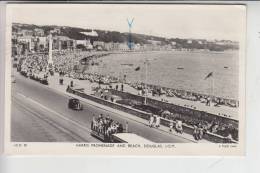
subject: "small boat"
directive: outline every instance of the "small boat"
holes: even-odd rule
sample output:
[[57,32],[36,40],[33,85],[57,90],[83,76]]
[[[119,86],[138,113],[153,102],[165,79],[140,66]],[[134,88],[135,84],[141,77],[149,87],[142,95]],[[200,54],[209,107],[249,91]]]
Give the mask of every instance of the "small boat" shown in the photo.
[[223,67],[226,69],[228,69],[228,67],[226,66]]
[[127,66],[133,66],[133,64],[124,63],[126,64],[122,64],[120,65]]
[[178,70],[183,70],[185,68],[181,67],[177,67]]

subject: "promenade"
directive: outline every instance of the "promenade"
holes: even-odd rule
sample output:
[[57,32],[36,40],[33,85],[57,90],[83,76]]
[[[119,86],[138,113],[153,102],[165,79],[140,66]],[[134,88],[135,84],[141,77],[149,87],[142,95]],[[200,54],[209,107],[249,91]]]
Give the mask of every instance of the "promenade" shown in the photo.
[[[50,76],[48,80],[49,80],[49,87],[57,91],[65,94],[71,97],[77,98],[80,100],[85,102],[89,104],[108,111],[111,112],[119,114],[127,119],[130,119],[143,124],[148,127],[148,121],[141,118],[125,112],[115,109],[105,105],[100,104],[95,102],[66,92],[67,86],[71,83],[69,82],[73,81],[75,90],[76,89],[83,89],[84,87],[84,92],[89,95],[94,94],[94,91],[92,91],[92,87],[96,87],[99,85],[96,83],[92,83],[87,80],[83,80],[73,79],[67,77],[63,77],[64,83],[63,81],[63,85],[60,85],[59,82],[60,77],[56,73],[54,76]],[[166,133],[174,135],[188,140],[192,142],[199,143],[206,143],[210,142],[204,139],[198,141],[194,139],[195,138],[191,135],[186,133],[180,134],[179,134],[175,132],[170,132],[168,127],[160,125],[162,126],[156,129],[162,132],[162,133]],[[126,86],[126,91],[129,92],[134,93],[135,91],[134,92],[135,89],[129,86]],[[101,87],[105,88],[107,86],[105,85],[101,85]],[[113,84],[113,88],[115,85],[117,84]]]
[[[212,114],[220,116],[234,120],[238,120],[239,119],[238,114],[239,116],[239,108],[230,107],[222,105],[216,106],[212,103],[208,106],[207,107],[205,103],[202,103],[198,101],[193,101],[179,98],[175,97],[168,97],[165,95],[158,96],[154,96],[153,97],[151,93],[147,93],[149,98],[174,104],[179,106],[186,107],[191,109],[203,111]],[[94,92],[92,89],[99,86],[98,83],[91,83],[90,81],[86,80],[73,79],[68,77],[64,77],[64,87],[70,84],[70,81],[74,81],[73,82],[76,88],[83,88],[85,93],[90,94],[94,94]],[[138,90],[134,88],[127,84],[124,84],[124,92],[130,93],[136,95],[138,95]],[[51,86],[52,84],[57,83],[58,85],[59,78],[58,74],[55,74],[55,75],[49,78],[50,84]],[[115,88],[117,84],[120,91],[120,89],[121,83],[113,83],[111,88]],[[108,85],[104,85],[100,84],[101,88],[108,88]]]

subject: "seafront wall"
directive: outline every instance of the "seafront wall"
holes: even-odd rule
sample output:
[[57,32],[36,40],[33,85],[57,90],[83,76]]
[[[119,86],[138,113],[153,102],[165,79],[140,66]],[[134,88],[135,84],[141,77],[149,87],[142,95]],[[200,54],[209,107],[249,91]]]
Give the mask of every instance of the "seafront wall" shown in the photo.
[[[236,120],[231,120],[227,118],[221,117],[217,115],[216,115],[196,109],[185,107],[171,103],[164,102],[157,100],[149,98],[147,98],[146,101],[148,105],[155,107],[159,109],[166,110],[180,114],[194,117],[198,117],[198,118],[202,117],[211,121],[214,117],[214,119],[218,119],[224,122],[235,124],[237,124],[238,123],[234,121]],[[142,96],[136,95],[129,93],[116,90],[112,89],[110,89],[111,94],[114,95],[120,96],[123,99],[128,99],[135,100],[139,102],[144,103],[145,98]]]
[[[131,107],[126,106],[113,102],[102,99],[103,98],[96,97],[92,95],[87,94],[81,91],[76,90],[68,87],[67,92],[74,94],[83,98],[85,98],[103,105],[108,106],[115,109],[128,113],[146,120],[149,120],[150,114],[146,113],[146,112],[135,109]],[[207,132],[203,137],[205,139],[212,142],[217,143],[225,143],[226,139],[224,137],[211,133]],[[192,135],[194,127],[183,124],[183,129],[184,133],[190,134]],[[168,127],[169,127],[170,121],[170,120],[162,118],[161,119],[161,125]],[[235,141],[231,141],[235,143],[237,142]],[[174,124],[177,122],[173,122]]]

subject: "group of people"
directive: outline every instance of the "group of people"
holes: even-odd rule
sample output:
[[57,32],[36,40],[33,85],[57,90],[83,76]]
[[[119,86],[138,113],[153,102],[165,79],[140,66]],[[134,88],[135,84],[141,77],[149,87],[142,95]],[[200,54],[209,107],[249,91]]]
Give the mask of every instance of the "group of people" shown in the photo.
[[137,90],[138,90],[138,95],[143,95],[150,93],[153,95],[151,96],[160,96],[165,95],[168,97],[175,97],[187,100],[196,101],[198,101],[202,103],[205,103],[206,106],[210,106],[212,104],[211,103],[215,106],[223,105],[231,107],[238,107],[238,101],[229,99],[226,99],[218,97],[213,97],[208,95],[191,92],[188,91],[175,89],[163,87],[158,86],[149,84],[150,85],[148,85],[144,83],[137,82],[135,83],[131,83],[130,85]]
[[193,128],[194,128],[193,132],[193,136],[196,141],[197,139],[197,141],[202,139],[204,134],[208,131],[204,128],[203,127],[201,124],[196,124],[198,125],[194,125]]
[[176,113],[171,113],[167,115],[162,115],[162,117],[171,121],[180,121],[185,124],[193,127],[194,128],[194,132],[193,135],[196,140],[202,139],[203,134],[204,134],[207,132],[213,133],[224,137],[230,136],[233,139],[238,140],[238,128],[233,126],[232,124],[229,124],[216,119],[211,119],[206,120],[206,119],[189,116],[185,115],[181,115]]
[[149,127],[153,127],[157,128],[160,127],[161,118],[164,118],[169,120],[169,131],[171,132],[175,132],[181,134],[183,133],[183,124],[190,125],[188,126],[193,127],[193,132],[192,134],[195,140],[199,140],[203,139],[203,135],[208,132],[216,134],[222,136],[228,140],[231,141],[229,140],[235,139],[233,140],[238,140],[238,129],[234,127],[230,124],[221,123],[220,121],[213,120],[210,122],[200,119],[183,117],[181,116],[176,116],[172,113],[171,112],[170,116],[165,117],[167,116],[157,115],[151,114],[148,122],[149,126]]
[[[123,133],[124,131],[123,125],[120,123],[111,119],[109,115],[106,116],[106,117],[101,114],[97,117],[94,114],[91,124],[91,130],[95,132],[99,135],[104,135],[104,138],[108,139],[110,138],[112,134],[119,133]],[[126,127],[125,132],[129,131],[128,130],[127,124],[126,122]]]
[[119,79],[115,77],[108,75],[103,75],[96,73],[90,73],[82,72],[78,73],[76,72],[70,72],[72,73],[68,73],[68,77],[74,78],[75,79],[84,80],[88,80],[92,83],[106,84],[108,85],[112,83],[115,83],[119,82]]
[[159,128],[160,126],[161,117],[158,115],[151,114],[150,116],[149,123],[149,127],[150,127],[153,128],[151,127]]
[[46,55],[29,55],[25,58],[21,57],[21,60],[17,67],[18,71],[20,71],[21,74],[32,79],[40,82],[44,84],[48,84],[48,80],[47,79],[50,74],[50,72],[48,69],[48,64]]
[[174,132],[174,130],[177,134],[178,133],[182,134],[183,132],[182,121],[178,120],[180,121],[176,121],[175,126],[174,123],[171,119],[169,126],[169,130],[170,132]]

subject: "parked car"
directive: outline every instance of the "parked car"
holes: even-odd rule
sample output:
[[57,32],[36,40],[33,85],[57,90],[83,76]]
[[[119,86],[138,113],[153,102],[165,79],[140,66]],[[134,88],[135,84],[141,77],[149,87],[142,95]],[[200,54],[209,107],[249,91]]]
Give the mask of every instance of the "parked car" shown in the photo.
[[70,98],[68,103],[68,107],[69,109],[78,110],[83,110],[83,107],[79,100],[79,99],[74,98]]

